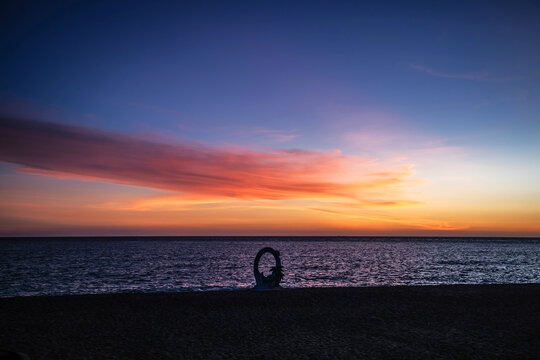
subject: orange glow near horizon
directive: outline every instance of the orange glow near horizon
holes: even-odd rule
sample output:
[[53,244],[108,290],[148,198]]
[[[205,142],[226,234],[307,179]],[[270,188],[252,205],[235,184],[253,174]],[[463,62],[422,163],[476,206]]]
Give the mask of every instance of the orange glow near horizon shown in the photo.
[[[540,206],[534,199],[519,193],[506,192],[504,196],[519,199],[518,206],[496,194],[500,188],[485,181],[476,184],[453,179],[452,185],[460,188],[456,191],[446,185],[450,175],[434,171],[417,174],[415,162],[404,157],[397,162],[371,158],[344,155],[339,151],[313,151],[260,149],[221,147],[192,143],[168,145],[85,128],[48,123],[4,121],[2,125],[2,161],[16,165],[3,166],[0,173],[2,204],[0,211],[0,234],[4,236],[17,235],[351,235],[536,236],[540,234]],[[429,163],[424,156],[418,162],[423,170],[422,161]]]
[[[439,208],[421,202],[387,203],[359,203],[328,198],[287,200],[251,200],[219,197],[207,197],[199,199],[158,191],[139,189],[128,186],[92,183],[92,189],[88,192],[88,182],[62,179],[58,180],[48,177],[49,182],[54,185],[48,187],[45,194],[39,190],[29,191],[3,191],[2,220],[1,224],[3,235],[185,235],[427,235],[453,236],[472,235],[536,235],[540,228],[534,213],[537,209],[522,209],[510,217],[495,209],[479,211],[475,209],[468,211]],[[28,177],[37,182],[43,176],[11,174],[13,178]]]

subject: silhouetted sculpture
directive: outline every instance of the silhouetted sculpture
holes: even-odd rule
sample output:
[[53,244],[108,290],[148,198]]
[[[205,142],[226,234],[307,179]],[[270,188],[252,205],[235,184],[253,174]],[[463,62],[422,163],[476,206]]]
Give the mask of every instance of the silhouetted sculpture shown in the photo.
[[[265,247],[258,252],[255,258],[254,265],[254,274],[256,282],[256,289],[267,289],[280,288],[279,284],[283,277],[280,257],[280,253],[272,248],[268,247]],[[275,259],[276,265],[272,269],[272,273],[268,276],[264,276],[263,272],[259,272],[259,262],[263,254],[267,253],[267,252],[273,255]]]

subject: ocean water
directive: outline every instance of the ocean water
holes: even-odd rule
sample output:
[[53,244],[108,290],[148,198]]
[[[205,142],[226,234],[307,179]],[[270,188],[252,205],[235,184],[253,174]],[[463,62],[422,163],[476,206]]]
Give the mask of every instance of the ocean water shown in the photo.
[[[409,238],[255,238],[131,238],[0,239],[0,297],[49,295],[133,292],[167,292],[242,289],[254,287],[253,263],[256,253],[262,248],[268,246],[280,251],[284,274],[281,286],[295,288],[312,287],[373,286],[506,283],[540,283],[540,239],[477,239]],[[260,264],[260,270],[267,274],[274,263],[273,256],[266,254]]]

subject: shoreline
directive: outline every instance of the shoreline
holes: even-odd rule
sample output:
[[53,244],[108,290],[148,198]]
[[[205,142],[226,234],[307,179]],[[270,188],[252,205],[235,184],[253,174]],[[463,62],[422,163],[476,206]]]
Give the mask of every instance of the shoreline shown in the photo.
[[379,285],[343,286],[328,286],[306,287],[291,287],[285,286],[274,289],[256,289],[254,285],[248,287],[228,288],[194,289],[181,289],[174,290],[139,291],[139,290],[132,291],[93,293],[77,293],[55,294],[33,295],[0,296],[0,302],[4,299],[13,299],[44,298],[49,297],[53,298],[60,297],[83,297],[125,295],[147,295],[170,294],[203,293],[240,292],[246,292],[291,291],[321,289],[361,289],[384,288],[401,288],[405,289],[420,288],[437,288],[470,286],[479,287],[504,286],[521,286],[536,285],[540,286],[540,283],[529,282],[527,283],[482,283],[478,284],[464,283],[442,284],[437,284],[391,285]]
[[216,358],[361,358],[372,359],[395,358],[405,359],[428,358],[448,359],[463,358],[506,358],[534,359],[540,356],[537,340],[540,333],[540,284],[529,284],[444,285],[432,286],[390,286],[326,288],[284,288],[277,291],[256,291],[249,289],[210,291],[39,296],[0,298],[0,326],[6,331],[0,332],[0,349],[25,353],[32,359],[81,358],[142,359],[149,358],[191,359]]

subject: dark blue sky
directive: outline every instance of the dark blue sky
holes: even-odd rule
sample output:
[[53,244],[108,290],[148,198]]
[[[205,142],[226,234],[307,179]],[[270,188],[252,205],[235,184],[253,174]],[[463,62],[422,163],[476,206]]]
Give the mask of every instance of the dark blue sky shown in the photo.
[[[88,113],[104,119],[102,126],[122,131],[134,131],[139,122],[168,127],[179,122],[176,112],[184,114],[184,125],[259,127],[293,128],[304,131],[359,111],[379,109],[400,115],[411,126],[434,132],[458,133],[481,132],[487,128],[504,129],[509,122],[537,130],[540,48],[540,8],[533,2],[312,2],[114,2],[68,2],[54,6],[39,2],[35,5],[13,5],[4,13],[1,88],[3,96],[59,109],[75,116]],[[135,104],[172,110],[158,114]]]

